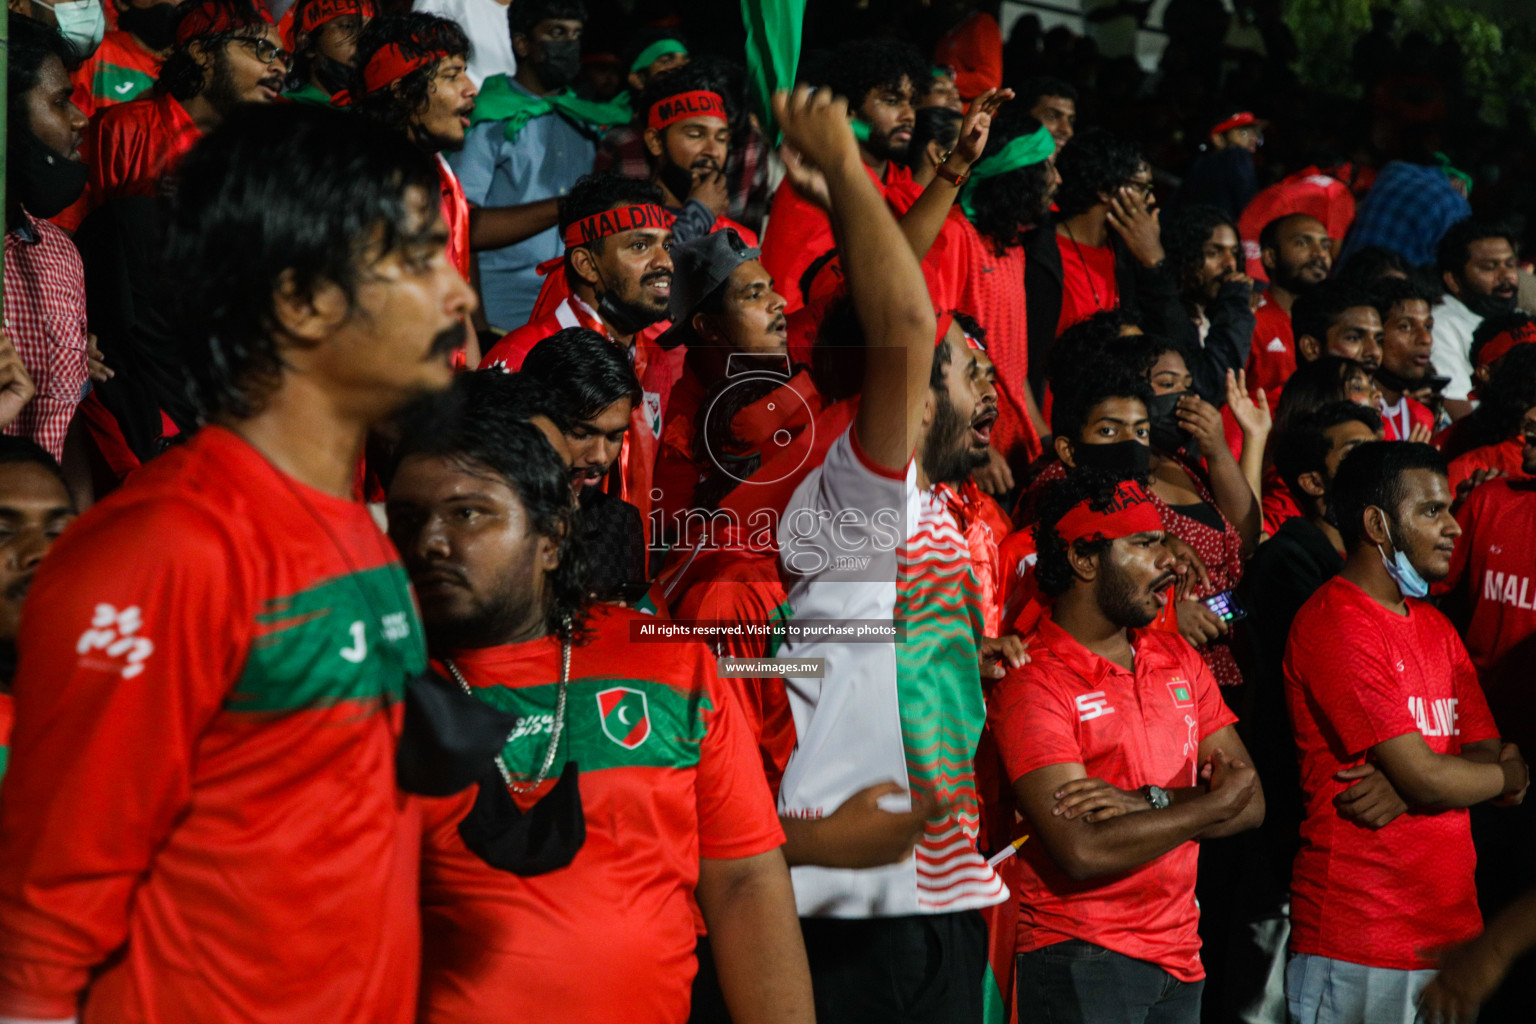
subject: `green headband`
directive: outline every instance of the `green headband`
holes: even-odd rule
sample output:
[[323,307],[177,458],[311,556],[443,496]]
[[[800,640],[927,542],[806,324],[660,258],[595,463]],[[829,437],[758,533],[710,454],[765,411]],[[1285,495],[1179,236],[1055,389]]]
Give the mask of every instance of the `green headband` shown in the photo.
[[871,135],[871,124],[856,116],[851,119],[850,125],[855,138],[861,143],[867,143]]
[[1446,154],[1436,152],[1434,157],[1439,167],[1447,178],[1460,181],[1464,184],[1465,196],[1469,198],[1472,192],[1473,182],[1471,175],[1452,166],[1450,159]]
[[1014,138],[994,154],[976,163],[972,168],[967,182],[960,195],[960,204],[967,217],[974,217],[974,208],[971,197],[971,190],[977,182],[1040,163],[1052,157],[1055,152],[1055,140],[1047,128],[1043,126],[1032,134]]
[[645,48],[635,59],[629,69],[630,74],[648,66],[662,56],[676,53],[687,54],[688,50],[684,43],[676,39],[662,39]]

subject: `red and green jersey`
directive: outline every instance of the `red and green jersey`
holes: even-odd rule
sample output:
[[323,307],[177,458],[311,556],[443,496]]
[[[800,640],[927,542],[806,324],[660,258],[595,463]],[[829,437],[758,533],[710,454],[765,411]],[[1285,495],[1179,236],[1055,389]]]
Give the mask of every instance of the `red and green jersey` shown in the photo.
[[98,109],[126,102],[148,92],[156,82],[161,66],[160,58],[143,47],[131,33],[119,30],[107,33],[94,54],[79,65],[70,75],[74,85],[73,102],[89,118]]
[[330,1021],[406,1024],[413,1020],[418,962],[419,804],[396,789],[394,767],[404,681],[426,665],[423,637],[405,574],[365,507],[315,491],[281,474],[243,440],[214,426],[156,460],[80,518],[52,549],[29,594],[21,630],[12,761],[0,803],[0,1017],[66,1018],[84,993],[83,1022]]
[[[546,1020],[640,1024],[681,1024],[688,1019],[697,933],[692,907],[701,858],[730,859],[759,855],[782,845],[783,837],[753,742],[734,700],[718,679],[709,649],[698,643],[632,643],[631,629],[654,618],[602,605],[592,613],[590,642],[573,647],[565,722],[550,778],[557,778],[568,760],[577,762],[587,838],[570,867],[538,877],[519,877],[491,868],[467,849],[456,830],[473,800],[472,793],[428,804],[422,871],[423,957],[421,1021],[429,1024],[486,1024]],[[556,707],[561,645],[548,637],[514,645],[457,653],[453,661],[480,699],[523,716],[501,754],[513,777],[533,778],[545,758]],[[550,789],[550,782],[531,794],[513,794],[524,809]]]

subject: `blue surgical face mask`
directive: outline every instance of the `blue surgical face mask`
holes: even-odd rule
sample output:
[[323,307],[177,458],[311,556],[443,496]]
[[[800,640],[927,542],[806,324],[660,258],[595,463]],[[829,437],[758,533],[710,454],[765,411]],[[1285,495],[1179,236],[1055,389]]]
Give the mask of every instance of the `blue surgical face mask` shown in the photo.
[[54,4],[51,8],[57,21],[57,30],[71,45],[80,61],[90,57],[100,45],[104,37],[106,27],[104,10],[99,0],[68,0],[68,2]]
[[[1378,544],[1378,550],[1387,571],[1396,584],[1401,594],[1405,597],[1422,599],[1429,593],[1430,587],[1410,561],[1405,553],[1392,539],[1388,528],[1388,540],[1395,549],[1395,556],[1389,560],[1384,550]],[[1386,518],[1383,512],[1383,521],[1385,526]]]

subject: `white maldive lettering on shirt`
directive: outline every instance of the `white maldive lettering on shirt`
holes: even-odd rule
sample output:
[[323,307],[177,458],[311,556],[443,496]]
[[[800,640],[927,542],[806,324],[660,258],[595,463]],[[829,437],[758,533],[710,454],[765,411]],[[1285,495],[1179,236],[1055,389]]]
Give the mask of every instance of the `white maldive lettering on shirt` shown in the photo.
[[536,736],[552,732],[554,723],[554,716],[550,714],[536,714],[522,717],[511,734],[508,738],[508,743],[522,738]]
[[1491,601],[1526,610],[1536,610],[1536,588],[1531,587],[1531,578],[1511,573],[1507,574],[1485,569],[1485,574],[1482,598]]
[[1075,697],[1075,703],[1080,715],[1080,722],[1086,722],[1102,716],[1115,713],[1115,709],[1110,706],[1104,691],[1095,691]]
[[1458,698],[1444,698],[1432,699],[1410,696],[1408,700],[1408,708],[1416,723],[1419,731],[1424,737],[1439,737],[1456,736],[1460,734],[1457,713]]
[[154,642],[148,638],[136,635],[144,622],[139,606],[130,606],[120,611],[111,604],[101,603],[94,607],[90,627],[83,632],[77,641],[77,654],[84,656],[97,651],[105,652],[110,662],[92,667],[118,668],[123,679],[133,679],[144,671],[144,663],[154,651]]

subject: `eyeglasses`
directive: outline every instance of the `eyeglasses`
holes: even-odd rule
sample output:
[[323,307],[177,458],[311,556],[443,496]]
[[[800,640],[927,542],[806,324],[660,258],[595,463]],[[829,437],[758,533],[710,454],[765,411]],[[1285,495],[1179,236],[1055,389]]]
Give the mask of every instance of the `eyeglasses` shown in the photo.
[[1123,187],[1130,188],[1139,191],[1143,200],[1150,200],[1153,196],[1156,188],[1152,182],[1145,182],[1133,179],[1127,179],[1122,183]]
[[248,47],[262,64],[269,65],[279,61],[287,66],[291,63],[292,55],[291,51],[278,46],[265,39],[257,39],[237,37],[235,41],[244,46]]

